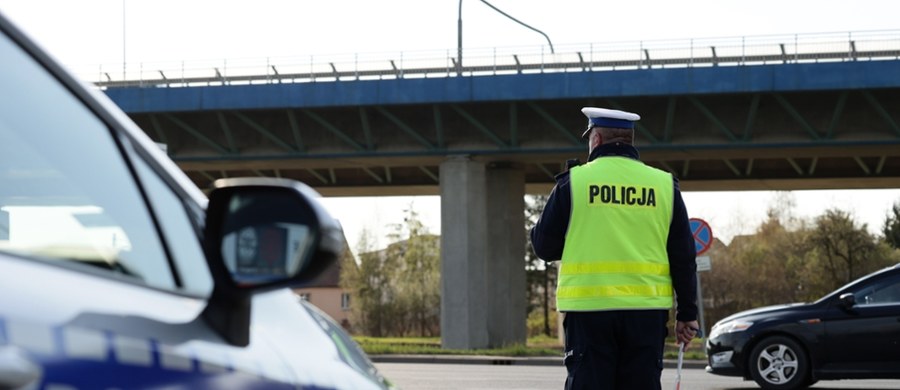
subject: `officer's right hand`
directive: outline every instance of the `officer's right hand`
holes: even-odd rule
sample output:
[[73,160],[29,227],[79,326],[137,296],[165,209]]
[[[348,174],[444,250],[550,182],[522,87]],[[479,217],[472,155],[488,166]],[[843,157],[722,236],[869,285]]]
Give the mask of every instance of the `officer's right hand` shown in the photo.
[[691,340],[697,336],[699,331],[700,331],[698,322],[696,321],[676,321],[675,332],[678,343],[682,345],[685,350],[687,349]]

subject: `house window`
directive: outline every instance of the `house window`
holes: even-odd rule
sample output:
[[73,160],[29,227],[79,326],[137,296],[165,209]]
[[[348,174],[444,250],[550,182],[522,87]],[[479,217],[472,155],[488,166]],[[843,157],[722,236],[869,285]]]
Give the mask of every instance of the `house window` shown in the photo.
[[346,310],[345,311],[350,309],[350,294],[348,293],[342,293],[341,298],[341,306],[342,310]]
[[300,292],[299,297],[301,300],[309,302],[311,297],[311,294],[309,293],[301,293]]

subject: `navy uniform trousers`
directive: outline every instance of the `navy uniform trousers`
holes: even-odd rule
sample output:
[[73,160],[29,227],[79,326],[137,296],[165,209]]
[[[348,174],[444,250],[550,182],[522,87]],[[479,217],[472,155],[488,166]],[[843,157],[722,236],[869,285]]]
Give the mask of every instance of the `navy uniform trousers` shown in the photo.
[[565,386],[566,390],[584,389],[599,390],[613,389],[632,390],[660,390],[663,351],[667,330],[668,310],[616,310],[611,311],[579,312],[567,312],[564,319],[565,339],[565,363],[568,373]]

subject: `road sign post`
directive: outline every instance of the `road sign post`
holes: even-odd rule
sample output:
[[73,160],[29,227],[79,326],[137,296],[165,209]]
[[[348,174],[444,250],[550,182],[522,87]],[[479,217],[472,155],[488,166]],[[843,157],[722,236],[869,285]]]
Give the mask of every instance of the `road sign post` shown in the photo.
[[[707,222],[701,219],[695,218],[689,220],[697,255],[703,254],[709,250],[713,241],[713,236],[711,228]],[[699,324],[704,336],[707,334],[706,331],[703,304],[703,299],[700,272],[711,271],[711,260],[709,256],[700,256],[696,258],[697,272],[697,288]]]
[[711,260],[709,256],[699,256],[696,258],[697,272],[711,271]]
[[708,251],[712,244],[713,240],[713,235],[709,224],[704,220],[696,218],[691,218],[689,221],[695,244],[697,255],[700,255]]
[[698,308],[699,320],[699,324],[703,337],[706,337],[707,334],[706,331],[704,313],[701,282],[701,278],[699,272],[697,274],[697,291],[698,303],[697,301]]

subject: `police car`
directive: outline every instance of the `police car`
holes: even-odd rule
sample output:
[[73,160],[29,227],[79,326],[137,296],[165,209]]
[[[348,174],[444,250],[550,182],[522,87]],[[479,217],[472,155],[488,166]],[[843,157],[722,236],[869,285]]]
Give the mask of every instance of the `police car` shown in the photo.
[[287,288],[310,281],[343,251],[339,224],[316,202],[317,193],[299,182],[271,179],[233,179],[221,181],[205,196],[135,124],[100,92],[82,85],[0,14],[0,230],[0,389],[136,389],[140,388],[381,389],[390,387],[352,340],[326,316],[310,305],[300,304]]

